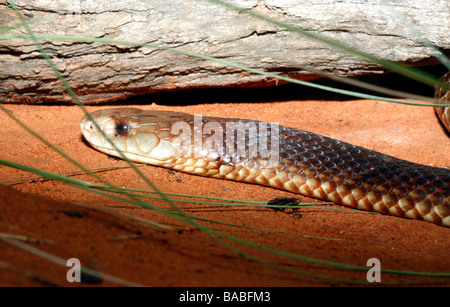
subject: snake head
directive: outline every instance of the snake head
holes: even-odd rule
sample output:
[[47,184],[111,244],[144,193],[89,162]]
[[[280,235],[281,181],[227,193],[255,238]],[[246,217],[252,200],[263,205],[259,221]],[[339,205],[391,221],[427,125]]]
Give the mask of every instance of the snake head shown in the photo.
[[[143,117],[142,110],[134,108],[119,108],[113,109],[97,111],[84,116],[80,122],[80,126],[83,136],[90,145],[101,152],[121,158],[125,155],[129,159],[136,162],[153,163],[159,164],[170,159],[174,156],[174,149],[169,139],[170,135],[170,125],[156,121],[148,121],[148,115]],[[159,112],[155,112],[154,118],[160,116]]]

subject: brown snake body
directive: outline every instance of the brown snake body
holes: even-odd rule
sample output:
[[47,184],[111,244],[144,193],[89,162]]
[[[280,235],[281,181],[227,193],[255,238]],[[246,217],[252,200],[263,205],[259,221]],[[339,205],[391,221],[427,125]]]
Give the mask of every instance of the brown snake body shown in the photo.
[[[158,111],[148,111],[132,108],[121,108],[90,113],[103,131],[130,160],[147,163],[199,175],[260,184],[360,209],[407,218],[423,220],[450,228],[450,170],[417,164],[313,133],[292,128],[279,126],[278,134],[270,124],[265,131],[261,122],[239,119],[204,117],[198,123],[192,114]],[[120,157],[118,153],[86,115],[81,122],[81,128],[85,138],[92,146],[102,152]],[[237,133],[233,132],[234,141],[221,143],[214,138],[218,130],[211,130],[210,127],[223,128],[222,132],[226,131],[227,123],[239,123],[253,128]],[[279,145],[278,158],[274,161],[254,149],[253,145],[269,139],[269,135]],[[192,132],[183,134],[183,130],[172,130],[175,123],[184,123]],[[235,144],[245,144],[239,150]]]

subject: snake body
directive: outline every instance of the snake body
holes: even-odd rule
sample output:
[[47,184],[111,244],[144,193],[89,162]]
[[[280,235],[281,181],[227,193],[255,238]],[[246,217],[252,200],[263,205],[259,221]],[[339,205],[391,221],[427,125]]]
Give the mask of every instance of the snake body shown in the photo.
[[[274,127],[267,125],[267,129],[260,128],[263,123],[249,120],[211,117],[203,117],[200,122],[192,115],[184,113],[157,111],[147,111],[134,108],[119,108],[90,113],[92,118],[96,121],[101,129],[131,161],[147,163],[199,175],[260,184],[360,209],[407,218],[423,220],[450,228],[450,173],[448,169],[432,167],[413,163],[314,133],[281,126],[277,132]],[[81,123],[81,130],[86,140],[99,151],[115,156],[121,157],[86,114]],[[232,134],[235,138],[232,144],[210,141],[217,131],[205,129],[213,124],[225,127],[228,123],[255,124],[257,129],[248,129],[241,133]],[[269,138],[273,136],[279,147],[276,161],[253,150],[253,145]],[[188,134],[173,129],[173,124],[182,122],[193,132]],[[244,141],[245,146],[239,151],[235,146],[238,141]]]
[[[441,87],[437,87],[435,93],[435,99],[437,104],[445,104],[449,105],[449,106],[443,107],[436,107],[435,109],[437,114],[441,120],[446,129],[450,132],[450,96],[450,91],[445,89]],[[450,71],[449,71],[442,77],[442,81],[446,82],[446,83],[450,84]]]

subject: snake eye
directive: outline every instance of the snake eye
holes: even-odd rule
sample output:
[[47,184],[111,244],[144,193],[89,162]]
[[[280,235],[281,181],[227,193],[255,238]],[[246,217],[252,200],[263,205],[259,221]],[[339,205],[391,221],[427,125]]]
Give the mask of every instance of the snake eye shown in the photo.
[[127,135],[130,129],[130,127],[129,123],[125,122],[117,122],[116,127],[115,129],[118,136],[123,136]]

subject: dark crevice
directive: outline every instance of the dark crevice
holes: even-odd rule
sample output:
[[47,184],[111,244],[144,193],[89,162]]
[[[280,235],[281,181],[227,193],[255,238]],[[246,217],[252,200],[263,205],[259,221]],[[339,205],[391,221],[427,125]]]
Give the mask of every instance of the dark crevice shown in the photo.
[[[161,105],[189,105],[213,103],[239,103],[280,101],[299,100],[352,100],[357,98],[324,91],[304,86],[293,84],[282,84],[282,85],[263,87],[236,87],[195,89],[165,92],[135,96],[124,100],[117,101],[113,104],[146,104],[155,103]],[[420,83],[393,73],[387,73],[362,76],[354,79],[357,79],[372,84],[419,95],[431,97],[434,95],[434,89],[429,86]],[[378,94],[367,90],[363,90],[325,78],[321,78],[310,82],[318,84],[363,92],[369,94]],[[440,77],[446,73],[446,69],[441,65],[434,65],[420,68],[422,70],[435,76]]]

